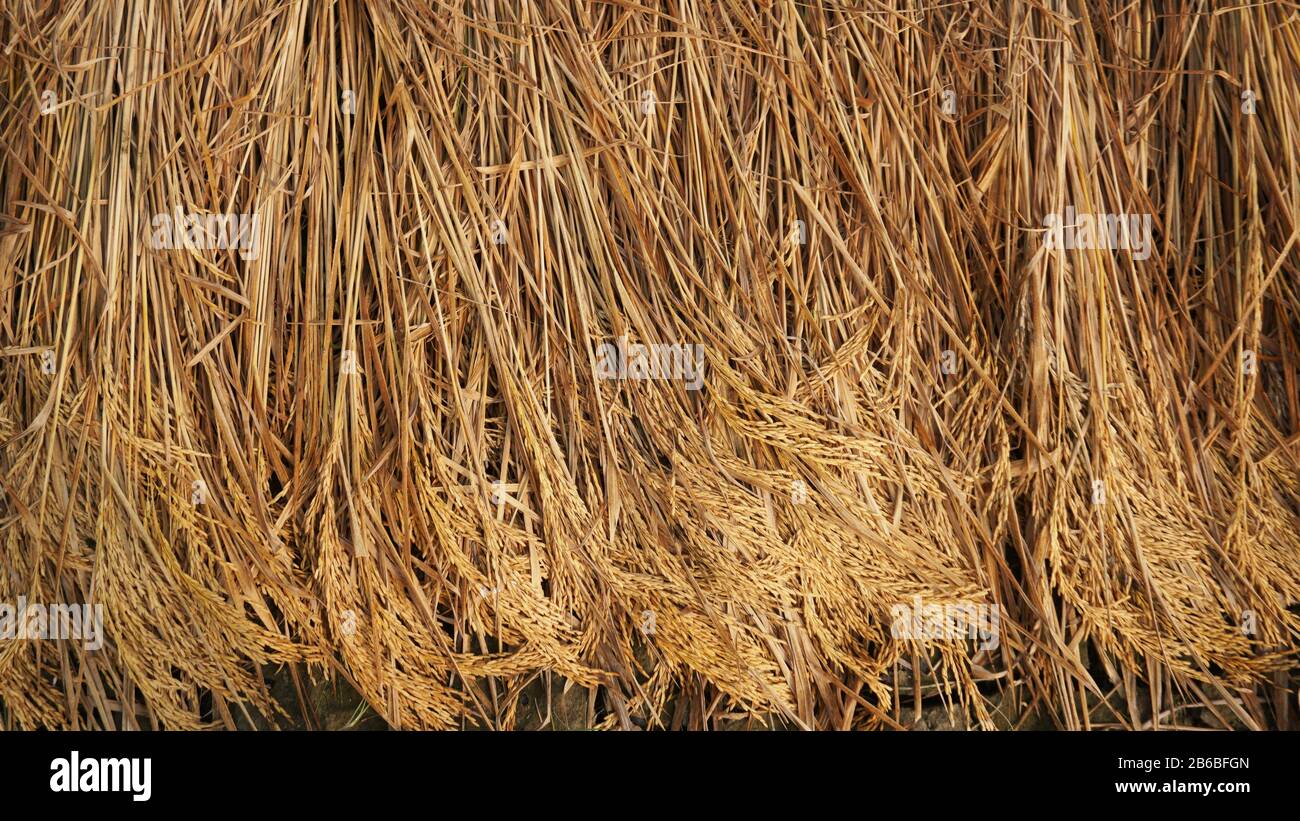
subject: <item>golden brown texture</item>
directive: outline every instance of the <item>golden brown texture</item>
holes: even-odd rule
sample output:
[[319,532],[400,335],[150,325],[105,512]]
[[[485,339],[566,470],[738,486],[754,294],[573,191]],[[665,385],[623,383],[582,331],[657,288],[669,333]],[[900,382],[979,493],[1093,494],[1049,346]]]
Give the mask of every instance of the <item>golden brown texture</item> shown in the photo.
[[[1300,571],[1300,294],[1297,285],[1300,18],[1290,5],[1171,2],[529,2],[15,2],[0,18],[0,601],[102,602],[108,643],[0,641],[0,702],[9,725],[65,727],[233,726],[242,711],[274,713],[262,674],[284,663],[346,676],[391,726],[514,726],[520,696],[539,672],[602,691],[599,726],[705,726],[746,711],[808,729],[910,726],[923,694],[951,701],[973,726],[991,726],[1002,694],[1066,727],[1093,727],[1100,699],[1113,726],[1177,725],[1195,704],[1227,726],[1293,724]],[[998,646],[896,639],[890,609],[919,595],[926,603],[990,603],[1002,614]],[[599,346],[623,336],[634,342],[703,345],[704,382],[598,379]],[[1151,215],[1150,255],[1047,247],[1043,219],[1065,211]],[[257,252],[151,247],[156,214],[256,214]]]

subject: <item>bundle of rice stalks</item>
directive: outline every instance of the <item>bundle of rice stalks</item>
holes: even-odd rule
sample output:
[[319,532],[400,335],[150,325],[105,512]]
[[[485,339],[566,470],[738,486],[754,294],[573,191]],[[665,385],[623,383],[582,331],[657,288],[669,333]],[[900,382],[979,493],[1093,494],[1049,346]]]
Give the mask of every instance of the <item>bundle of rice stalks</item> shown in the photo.
[[101,728],[238,726],[287,720],[266,676],[346,680],[390,727],[514,727],[538,677],[582,694],[593,727],[715,727],[738,717],[798,729],[911,727],[936,703],[956,726],[1286,726],[1293,724],[1300,573],[1300,224],[1300,16],[1280,3],[1132,2],[788,2],[359,2],[29,3],[0,12],[0,603],[0,701],[7,726]]

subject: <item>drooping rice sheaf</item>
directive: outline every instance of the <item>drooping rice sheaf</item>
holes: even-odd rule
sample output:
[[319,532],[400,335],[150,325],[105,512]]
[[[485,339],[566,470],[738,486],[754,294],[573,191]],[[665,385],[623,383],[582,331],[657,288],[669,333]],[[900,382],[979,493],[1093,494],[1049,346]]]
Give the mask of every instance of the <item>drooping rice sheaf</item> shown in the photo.
[[0,13],[0,600],[104,605],[104,643],[20,638],[0,606],[0,715],[6,727],[231,727],[294,721],[266,684],[275,675],[345,678],[392,727],[515,726],[522,692],[542,673],[591,690],[595,726],[714,727],[739,714],[802,729],[913,727],[930,704],[949,705],[957,726],[998,727],[1040,720],[1060,726],[1292,726],[1300,616],[1300,295],[1298,257],[1300,19],[1278,3],[1016,2],[459,3],[249,0],[162,5],[17,3]]

